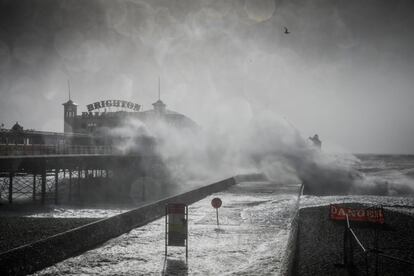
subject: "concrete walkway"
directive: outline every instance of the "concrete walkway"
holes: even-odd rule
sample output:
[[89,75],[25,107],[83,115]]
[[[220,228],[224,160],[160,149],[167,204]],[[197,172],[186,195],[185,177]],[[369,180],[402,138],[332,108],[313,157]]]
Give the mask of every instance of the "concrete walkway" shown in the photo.
[[[234,274],[251,275],[278,275],[281,268],[281,264],[287,243],[291,221],[295,212],[300,185],[282,186],[265,182],[247,182],[236,185],[224,192],[214,194],[196,203],[189,206],[189,259],[185,260],[185,248],[177,247],[169,247],[168,257],[164,258],[165,218],[160,219],[107,242],[100,247],[73,258],[68,259],[44,270],[34,275],[168,275],[230,275]],[[224,203],[219,210],[220,228],[216,224],[216,214],[210,203],[213,197],[220,197]]]

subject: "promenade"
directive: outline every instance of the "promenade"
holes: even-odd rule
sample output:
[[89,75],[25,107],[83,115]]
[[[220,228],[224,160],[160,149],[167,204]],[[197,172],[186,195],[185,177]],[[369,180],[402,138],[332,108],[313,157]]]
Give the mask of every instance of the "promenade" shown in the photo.
[[[300,185],[282,186],[266,182],[247,182],[238,184],[223,192],[213,194],[189,206],[189,252],[188,260],[185,259],[185,248],[177,247],[169,247],[167,259],[164,255],[165,221],[164,217],[109,241],[97,248],[76,257],[70,258],[53,266],[36,273],[35,275],[168,275],[222,275],[231,274],[260,275],[277,274],[281,270],[289,234],[291,222],[297,207],[297,202]],[[220,227],[216,223],[216,213],[210,203],[213,197],[221,197],[223,204],[219,211]]]

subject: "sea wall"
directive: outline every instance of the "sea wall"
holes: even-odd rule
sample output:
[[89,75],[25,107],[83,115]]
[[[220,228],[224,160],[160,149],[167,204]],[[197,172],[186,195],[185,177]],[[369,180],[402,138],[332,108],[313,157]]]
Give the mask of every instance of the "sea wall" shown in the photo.
[[282,260],[281,270],[280,271],[280,275],[293,275],[295,270],[296,265],[295,261],[296,261],[297,248],[298,238],[299,220],[300,200],[303,193],[304,187],[303,183],[300,188],[297,200],[294,214],[292,220],[290,224],[290,229],[287,246],[286,247],[284,256]]
[[282,261],[282,267],[281,265],[280,275],[284,275],[289,276],[294,274],[295,268],[295,263],[297,250],[298,234],[299,216],[299,212],[296,212],[296,213],[291,223],[291,227],[287,244],[284,257]]
[[[300,209],[298,220],[298,229],[296,245],[292,269],[288,275],[348,275],[346,268],[340,266],[343,262],[343,253],[344,223],[331,221],[329,218],[329,206],[322,206]],[[414,237],[411,232],[414,228],[414,219],[412,215],[406,214],[385,209],[385,226],[377,230],[371,225],[361,225],[351,222],[351,226],[365,248],[369,250],[374,248],[376,230],[378,235],[378,247],[383,253],[392,257],[414,262]],[[375,275],[375,270],[378,269],[378,275],[414,275],[414,266],[397,260],[379,256],[377,266],[375,256],[372,252],[367,255],[367,259],[355,242],[353,258],[354,264],[352,275]],[[360,204],[347,204],[348,207],[360,207]]]
[[163,199],[139,208],[124,213],[116,216],[100,220],[50,237],[0,254],[0,275],[25,275],[39,270],[70,257],[79,254],[96,246],[112,238],[116,237],[137,227],[144,225],[165,215],[165,205],[169,203],[177,202],[189,204],[196,202],[210,194],[224,190],[237,183],[234,178],[230,178],[175,196]]

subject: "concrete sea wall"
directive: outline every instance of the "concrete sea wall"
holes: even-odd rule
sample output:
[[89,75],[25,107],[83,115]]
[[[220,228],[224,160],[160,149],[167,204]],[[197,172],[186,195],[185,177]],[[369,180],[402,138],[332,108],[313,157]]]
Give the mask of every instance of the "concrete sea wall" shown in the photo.
[[164,199],[110,218],[103,219],[53,236],[0,254],[0,275],[24,275],[34,272],[70,257],[81,253],[101,244],[109,239],[116,237],[137,227],[144,225],[165,215],[165,205],[169,203],[177,202],[189,204],[193,203],[211,194],[227,189],[236,183],[235,178],[229,178],[218,182],[175,196]]
[[[354,266],[350,274],[346,268],[340,266],[343,262],[343,253],[344,223],[329,220],[329,206],[315,207],[300,209],[299,213],[296,240],[291,248],[295,248],[294,259],[291,264],[291,269],[287,275],[414,275],[414,266],[397,260],[379,256],[377,261],[374,252],[365,255],[355,242],[353,246],[354,250],[353,257]],[[365,248],[369,250],[374,248],[375,238],[376,232],[378,235],[378,249],[386,255],[396,258],[409,261],[414,263],[414,236],[412,232],[414,228],[414,217],[411,215],[384,209],[385,225],[377,230],[371,225],[361,225],[351,222],[351,226]],[[361,207],[361,204],[347,204],[348,207]]]
[[291,228],[290,230],[288,242],[286,248],[284,257],[282,261],[282,265],[280,273],[280,275],[293,275],[295,268],[295,261],[297,250],[298,229],[299,221],[299,213],[297,212],[294,217],[291,223]]
[[299,215],[300,199],[303,194],[304,186],[303,183],[300,188],[296,204],[295,213],[292,219],[290,227],[290,231],[288,241],[286,248],[284,257],[282,263],[280,274],[283,275],[293,275],[295,270],[296,262],[295,264],[297,250],[299,222]]

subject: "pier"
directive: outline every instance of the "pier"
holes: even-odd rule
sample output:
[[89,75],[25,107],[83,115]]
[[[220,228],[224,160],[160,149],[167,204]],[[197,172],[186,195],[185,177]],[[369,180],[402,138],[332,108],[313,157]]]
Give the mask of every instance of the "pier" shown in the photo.
[[[115,189],[120,195],[128,189],[127,179],[132,177],[145,176],[151,174],[151,169],[161,162],[156,156],[137,154],[132,154],[124,155],[109,149],[104,150],[98,147],[95,151],[88,149],[87,153],[76,153],[76,151],[67,151],[67,153],[37,154],[15,155],[0,156],[0,202],[11,204],[18,200],[29,200],[45,204],[46,200],[52,200],[55,204],[59,204],[60,200],[64,199],[69,201],[82,195],[82,186],[93,185],[98,179],[109,181],[115,178],[117,179],[116,184],[112,181],[113,185],[119,185]],[[59,190],[63,188],[64,192]]]

